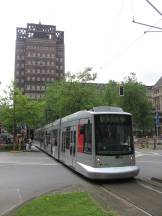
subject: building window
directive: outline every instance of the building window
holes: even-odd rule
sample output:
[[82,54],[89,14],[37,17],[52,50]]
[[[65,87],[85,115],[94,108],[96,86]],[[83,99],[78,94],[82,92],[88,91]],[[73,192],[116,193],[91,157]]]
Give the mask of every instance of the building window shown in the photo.
[[28,90],[30,90],[30,85],[27,85],[26,88]]
[[33,90],[35,90],[35,86],[33,84],[32,89]]
[[40,86],[38,84],[37,89],[38,90],[40,90]]

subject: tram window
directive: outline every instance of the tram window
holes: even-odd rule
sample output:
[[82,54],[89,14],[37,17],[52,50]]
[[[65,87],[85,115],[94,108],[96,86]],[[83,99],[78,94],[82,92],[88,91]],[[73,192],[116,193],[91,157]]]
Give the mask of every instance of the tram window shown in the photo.
[[134,151],[133,150],[132,127],[131,116],[123,115],[112,115],[114,114],[108,115],[103,115],[105,114],[101,115],[96,115],[95,118],[95,138],[96,150],[96,154],[101,155],[113,155],[130,154]]
[[93,153],[92,152],[92,125],[89,119],[82,119],[81,123],[78,128],[79,129],[78,136],[78,144],[77,151],[83,153],[83,152],[89,154]]
[[50,135],[46,130],[46,143],[47,145],[50,144]]
[[85,134],[85,125],[81,125],[80,128],[80,134],[83,134],[81,135]]
[[73,135],[73,139],[75,145],[76,143],[76,131],[74,131]]
[[91,153],[92,151],[92,126],[90,123],[85,125],[85,129],[84,138],[85,136],[84,141],[84,153]]
[[54,146],[57,146],[57,142],[58,130],[56,129],[54,130],[53,131],[53,141],[54,139],[53,143],[54,141]]
[[62,133],[62,142],[61,151],[64,152],[65,152],[65,146],[66,142],[65,137],[66,134],[64,130]]
[[66,130],[66,149],[69,149],[70,145],[70,127],[67,127]]

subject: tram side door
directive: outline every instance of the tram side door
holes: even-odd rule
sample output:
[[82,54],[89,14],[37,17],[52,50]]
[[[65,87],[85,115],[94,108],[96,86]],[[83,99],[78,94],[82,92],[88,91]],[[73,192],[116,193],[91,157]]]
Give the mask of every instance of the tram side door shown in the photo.
[[68,151],[67,160],[68,165],[72,166],[74,169],[76,165],[75,166],[76,162],[76,126],[72,126],[71,128],[70,126],[70,143]]

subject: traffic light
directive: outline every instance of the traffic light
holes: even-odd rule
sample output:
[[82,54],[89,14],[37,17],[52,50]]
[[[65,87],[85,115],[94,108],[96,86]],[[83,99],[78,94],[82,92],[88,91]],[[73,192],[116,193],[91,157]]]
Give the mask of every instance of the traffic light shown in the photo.
[[119,87],[119,94],[120,96],[124,96],[124,87],[125,86],[121,85]]

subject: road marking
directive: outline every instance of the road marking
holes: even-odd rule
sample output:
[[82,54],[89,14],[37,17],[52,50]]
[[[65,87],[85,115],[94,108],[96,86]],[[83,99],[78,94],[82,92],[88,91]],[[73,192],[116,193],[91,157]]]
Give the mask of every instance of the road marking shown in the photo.
[[21,202],[23,201],[23,199],[21,193],[20,188],[17,188],[16,191]]
[[160,153],[154,152],[145,153],[137,151],[136,150],[135,155],[136,159],[137,157],[148,156],[162,156]]
[[144,184],[140,182],[137,183],[145,188],[160,194],[162,194],[162,191],[157,190],[148,185]]
[[148,160],[146,161],[142,160],[138,160],[138,162],[145,163],[149,163],[158,164],[162,164],[162,162],[156,161],[152,161]]
[[44,166],[57,166],[61,164],[57,163],[59,164],[55,163],[37,163],[23,162],[24,163],[20,162],[16,163],[18,162],[0,162],[0,166],[4,166],[8,165],[6,166],[15,165],[21,165],[19,166],[24,165],[31,165],[35,166],[33,165]]

